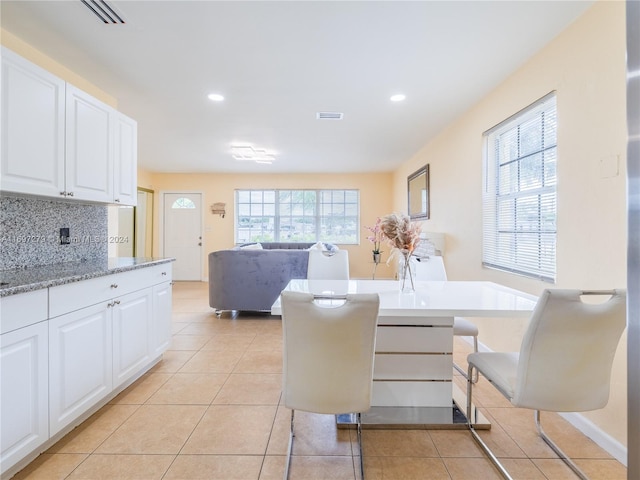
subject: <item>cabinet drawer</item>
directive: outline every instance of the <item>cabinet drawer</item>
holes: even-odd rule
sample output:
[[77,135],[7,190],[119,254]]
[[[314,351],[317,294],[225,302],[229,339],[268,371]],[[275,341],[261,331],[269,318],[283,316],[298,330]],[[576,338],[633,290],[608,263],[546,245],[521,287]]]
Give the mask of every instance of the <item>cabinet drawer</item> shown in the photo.
[[126,293],[126,289],[123,284],[124,274],[114,274],[58,286],[50,288],[50,316],[51,318],[102,302],[106,301],[117,296],[122,292]]
[[374,379],[401,380],[452,380],[453,369],[452,355],[442,355],[438,354],[434,355],[426,354],[400,355],[396,354],[376,354],[374,366]]
[[48,315],[48,293],[47,288],[15,295],[8,296],[0,298],[0,333],[3,334],[47,319]]
[[156,276],[163,278],[160,271],[156,271],[154,266],[105,276],[50,288],[49,298],[50,302],[50,314],[51,318],[114,298],[145,288],[159,282],[153,282]]
[[165,263],[157,265],[148,268],[149,272],[150,271],[152,283],[154,285],[165,282],[170,282],[172,279],[172,263]]
[[410,352],[451,353],[453,349],[453,329],[449,327],[402,326],[378,326],[376,337],[376,352]]
[[374,381],[372,393],[372,406],[407,407],[452,407],[452,382],[446,381],[400,382]]

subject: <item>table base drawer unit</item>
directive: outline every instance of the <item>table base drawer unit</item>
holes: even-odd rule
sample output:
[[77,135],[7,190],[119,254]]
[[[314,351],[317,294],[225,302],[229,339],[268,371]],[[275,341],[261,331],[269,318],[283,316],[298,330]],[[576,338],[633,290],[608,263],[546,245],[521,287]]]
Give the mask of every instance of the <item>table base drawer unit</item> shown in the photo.
[[379,380],[390,380],[394,381],[407,380],[452,380],[453,372],[452,355],[448,354],[384,354],[376,353],[374,364],[374,379]]
[[383,326],[379,325],[377,328],[376,339],[376,352],[409,352],[452,353],[453,349],[453,328],[450,326]]
[[451,407],[452,403],[452,381],[394,381],[374,380],[373,385],[372,406],[427,407],[425,406],[438,407]]
[[[378,326],[403,326],[407,325],[412,326],[446,326],[453,327],[454,316],[415,316],[393,315],[380,315],[378,321]],[[410,300],[408,296],[406,300]]]

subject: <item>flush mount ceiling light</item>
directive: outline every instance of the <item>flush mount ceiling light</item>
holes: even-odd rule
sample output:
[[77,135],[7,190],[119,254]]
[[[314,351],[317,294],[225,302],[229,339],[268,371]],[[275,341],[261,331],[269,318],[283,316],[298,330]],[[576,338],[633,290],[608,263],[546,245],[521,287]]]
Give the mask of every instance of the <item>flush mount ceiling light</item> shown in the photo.
[[406,96],[403,94],[395,94],[391,96],[390,99],[393,102],[400,102],[406,99]]
[[243,146],[231,146],[232,153],[232,157],[236,160],[241,161],[254,161],[261,164],[271,164],[275,160],[275,156],[271,153],[267,153],[265,149],[254,149],[252,146],[247,145]]
[[220,102],[224,100],[224,96],[220,94],[214,93],[212,93],[208,95],[208,98],[212,101],[216,102]]

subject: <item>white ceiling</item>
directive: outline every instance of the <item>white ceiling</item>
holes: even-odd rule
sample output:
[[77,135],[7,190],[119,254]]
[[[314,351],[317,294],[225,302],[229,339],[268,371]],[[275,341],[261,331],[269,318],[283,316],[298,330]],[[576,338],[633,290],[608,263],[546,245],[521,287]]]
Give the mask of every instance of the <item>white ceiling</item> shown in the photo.
[[[128,22],[123,26],[102,24],[79,0],[53,1],[0,1],[2,27],[115,97],[121,111],[139,121],[139,165],[156,172],[336,172],[391,171],[419,150],[429,139],[478,101],[586,10],[592,1],[176,1],[110,1]],[[232,160],[231,146],[235,144],[248,145],[276,154],[272,166]],[[344,120],[315,120],[318,111],[344,112]],[[407,97],[404,102],[391,103],[388,97],[401,91]],[[206,98],[212,91],[226,96],[220,104]]]

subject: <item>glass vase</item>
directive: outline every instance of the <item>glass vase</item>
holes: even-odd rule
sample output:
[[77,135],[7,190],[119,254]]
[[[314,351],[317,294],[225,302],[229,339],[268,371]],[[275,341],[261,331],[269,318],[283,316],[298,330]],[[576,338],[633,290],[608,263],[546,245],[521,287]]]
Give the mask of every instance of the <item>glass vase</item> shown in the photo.
[[399,257],[398,272],[398,276],[401,292],[406,293],[413,293],[415,290],[415,284],[416,264],[415,259],[408,250],[402,250]]

